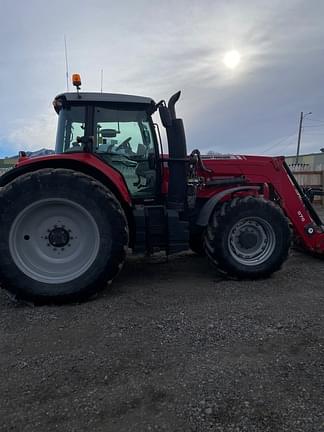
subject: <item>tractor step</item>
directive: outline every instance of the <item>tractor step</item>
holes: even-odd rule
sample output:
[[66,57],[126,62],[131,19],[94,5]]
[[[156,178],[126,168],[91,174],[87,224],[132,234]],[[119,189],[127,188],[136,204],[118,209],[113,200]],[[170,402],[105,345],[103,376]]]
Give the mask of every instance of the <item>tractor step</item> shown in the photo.
[[158,251],[164,250],[168,254],[180,252],[189,248],[189,226],[187,221],[181,221],[179,218],[179,213],[175,210],[166,209],[166,206],[137,206],[134,213],[136,228],[135,246],[134,253],[141,253],[145,252],[151,254]]

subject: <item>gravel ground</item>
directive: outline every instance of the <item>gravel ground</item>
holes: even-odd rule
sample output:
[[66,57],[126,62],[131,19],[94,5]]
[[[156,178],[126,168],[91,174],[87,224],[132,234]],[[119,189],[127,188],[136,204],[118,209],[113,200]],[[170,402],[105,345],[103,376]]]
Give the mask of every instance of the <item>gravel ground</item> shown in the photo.
[[105,292],[93,301],[79,305],[31,307],[14,304],[0,291],[0,431],[44,432],[49,431],[103,431],[107,432],[139,431],[294,431],[324,431],[324,351],[323,316],[324,294],[324,261],[294,251],[283,269],[267,281],[243,282],[222,279],[210,268],[205,259],[188,252],[170,258],[168,263],[164,258],[130,258],[123,272],[110,291]]

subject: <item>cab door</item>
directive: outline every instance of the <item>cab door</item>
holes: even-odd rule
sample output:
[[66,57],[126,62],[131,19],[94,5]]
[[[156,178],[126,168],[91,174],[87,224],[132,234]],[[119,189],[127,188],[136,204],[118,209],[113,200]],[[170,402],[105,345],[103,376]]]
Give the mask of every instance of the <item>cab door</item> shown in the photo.
[[156,197],[158,184],[157,171],[158,164],[156,162],[158,156],[152,121],[148,113],[143,109],[130,108],[128,109],[111,108],[95,106],[94,113],[95,151],[99,157],[122,174],[133,198],[151,199]]

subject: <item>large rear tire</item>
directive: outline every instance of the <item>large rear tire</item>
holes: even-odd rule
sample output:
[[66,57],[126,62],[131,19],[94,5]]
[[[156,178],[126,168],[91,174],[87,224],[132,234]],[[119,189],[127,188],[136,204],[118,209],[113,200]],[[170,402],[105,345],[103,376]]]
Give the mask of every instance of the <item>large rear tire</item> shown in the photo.
[[19,177],[3,188],[0,197],[0,280],[3,287],[20,299],[37,303],[60,303],[87,299],[101,289],[117,275],[125,260],[128,238],[127,220],[120,204],[113,194],[99,182],[84,174],[66,169],[42,169]]
[[249,196],[242,198],[235,198],[231,201],[223,203],[221,208],[216,210],[212,216],[205,233],[205,249],[210,262],[222,271],[239,278],[254,279],[267,277],[281,268],[288,255],[291,238],[288,221],[281,210],[272,202],[259,198]]

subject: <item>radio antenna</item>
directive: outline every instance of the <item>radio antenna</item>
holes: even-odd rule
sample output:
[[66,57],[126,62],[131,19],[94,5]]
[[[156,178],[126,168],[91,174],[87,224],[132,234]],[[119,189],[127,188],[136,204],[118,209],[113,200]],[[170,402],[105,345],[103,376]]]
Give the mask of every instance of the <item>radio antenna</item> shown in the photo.
[[103,85],[104,71],[105,70],[101,69],[101,93],[103,93]]
[[66,39],[66,35],[64,35],[64,39],[65,53],[65,58],[66,74],[66,84],[67,92],[69,92],[69,78],[68,61],[67,46]]

